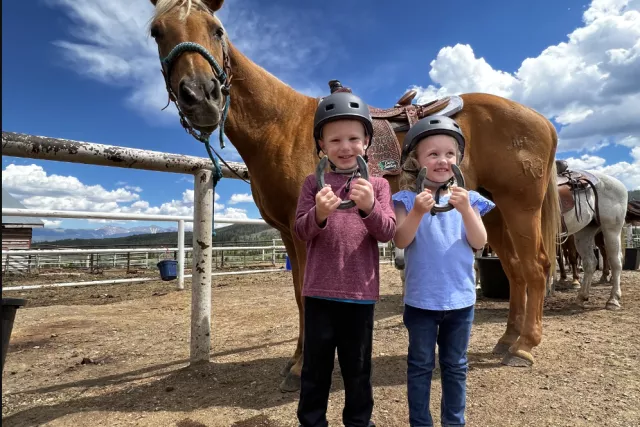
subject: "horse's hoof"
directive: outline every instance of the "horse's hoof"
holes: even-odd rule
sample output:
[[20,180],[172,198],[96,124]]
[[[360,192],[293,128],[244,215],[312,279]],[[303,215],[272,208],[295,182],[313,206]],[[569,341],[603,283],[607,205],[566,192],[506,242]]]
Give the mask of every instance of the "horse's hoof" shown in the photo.
[[501,363],[504,365],[512,367],[529,367],[533,365],[534,361],[533,356],[529,353],[522,350],[518,350],[514,353],[510,352],[505,355]]
[[505,343],[500,343],[499,341],[494,347],[492,351],[493,354],[498,355],[503,355],[507,353],[508,353],[510,345]]
[[288,375],[291,368],[295,363],[294,361],[290,359],[287,362],[280,372],[280,376],[282,377],[286,377]]
[[575,305],[583,309],[585,308],[585,303],[590,299],[587,297],[585,297],[579,294],[578,294],[575,301]]
[[295,392],[300,390],[300,386],[301,380],[300,376],[293,374],[289,372],[286,377],[281,383],[279,388],[281,392],[285,393],[286,392]]
[[574,280],[571,285],[573,289],[579,289],[581,285],[579,281],[575,280]]
[[613,310],[611,311],[620,310],[621,306],[620,306],[619,302],[618,302],[614,300],[611,300],[607,302],[605,308],[608,310]]

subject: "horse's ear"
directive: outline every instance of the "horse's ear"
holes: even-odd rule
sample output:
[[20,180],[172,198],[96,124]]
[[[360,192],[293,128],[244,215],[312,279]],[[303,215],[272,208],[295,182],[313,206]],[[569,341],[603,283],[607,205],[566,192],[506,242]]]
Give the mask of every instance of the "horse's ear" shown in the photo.
[[218,11],[222,6],[224,2],[224,0],[203,0],[204,3],[214,12]]
[[157,1],[157,0],[150,0],[150,1],[155,8]]

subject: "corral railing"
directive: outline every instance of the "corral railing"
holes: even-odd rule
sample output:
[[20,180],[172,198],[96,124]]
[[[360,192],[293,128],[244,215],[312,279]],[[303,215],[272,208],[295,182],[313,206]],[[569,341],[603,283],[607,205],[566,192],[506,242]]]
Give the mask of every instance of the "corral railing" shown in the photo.
[[[184,289],[185,254],[188,250],[192,254],[191,261],[198,259],[195,255],[199,249],[186,248],[184,240],[185,232],[184,222],[193,222],[193,218],[186,216],[157,215],[126,213],[113,213],[82,211],[69,211],[2,208],[2,216],[50,217],[57,218],[140,220],[178,222],[178,246],[175,250],[177,255],[178,267],[178,277],[177,285],[179,289]],[[10,266],[12,261],[16,269],[28,269],[32,264],[35,268],[39,268],[38,262],[33,257],[43,255],[57,255],[59,262],[62,262],[62,255],[74,256],[83,255],[88,258],[79,260],[92,270],[96,267],[94,255],[103,254],[111,254],[112,258],[120,254],[127,256],[130,262],[130,253],[147,253],[147,262],[149,253],[163,254],[167,252],[167,248],[145,249],[74,249],[54,249],[2,250],[3,272],[11,272]],[[264,220],[258,219],[239,219],[219,217],[216,221],[226,224],[265,224]],[[222,251],[242,250],[247,248],[227,248]],[[220,252],[220,248],[211,248],[213,253]],[[213,257],[209,254],[210,262],[213,268]],[[260,250],[267,248],[274,249],[269,247],[259,247]],[[276,249],[285,248],[283,246]],[[208,237],[211,242],[211,236]]]
[[[180,248],[170,244],[162,244],[151,247],[143,246],[114,248],[92,247],[65,247],[35,248],[28,250],[15,249],[2,251],[2,273],[35,274],[52,270],[72,270],[93,272],[105,270],[122,270],[128,273],[138,270],[155,269],[158,262],[164,259],[180,260]],[[285,263],[286,249],[283,245],[273,245],[271,241],[256,241],[252,242],[242,242],[216,243],[212,248],[212,270],[239,267],[263,267],[267,265],[276,266]],[[183,258],[184,262],[180,265],[181,271],[192,267],[192,247],[185,245]],[[182,276],[177,283],[179,289],[184,289]]]
[[[211,348],[211,285],[212,263],[213,200],[214,190],[212,175],[214,166],[210,160],[205,158],[108,145],[8,132],[2,131],[2,155],[8,156],[125,168],[194,175],[194,218],[177,217],[171,221],[179,221],[179,236],[184,236],[184,221],[193,221],[193,262],[200,267],[193,270],[192,278],[190,358],[190,362],[209,361]],[[249,174],[245,165],[238,163],[228,163],[235,172],[223,165],[222,172],[225,177],[234,178],[236,173],[244,178],[249,180]],[[100,215],[93,212],[85,212],[83,218],[96,218]],[[71,217],[52,212],[50,217]],[[184,266],[184,258],[177,261]],[[39,217],[46,216],[39,213]]]

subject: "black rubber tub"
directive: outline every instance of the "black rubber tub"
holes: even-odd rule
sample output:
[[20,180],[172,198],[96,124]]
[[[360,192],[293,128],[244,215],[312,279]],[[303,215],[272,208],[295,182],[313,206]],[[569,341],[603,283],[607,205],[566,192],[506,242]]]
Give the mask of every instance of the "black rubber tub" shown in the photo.
[[12,331],[13,325],[16,315],[18,309],[26,304],[26,300],[13,298],[2,298],[2,372],[4,369],[4,365]]
[[505,274],[501,264],[499,258],[495,257],[480,257],[476,259],[478,266],[481,290],[484,297],[498,299],[503,299],[508,300],[510,295],[509,288],[509,282]]

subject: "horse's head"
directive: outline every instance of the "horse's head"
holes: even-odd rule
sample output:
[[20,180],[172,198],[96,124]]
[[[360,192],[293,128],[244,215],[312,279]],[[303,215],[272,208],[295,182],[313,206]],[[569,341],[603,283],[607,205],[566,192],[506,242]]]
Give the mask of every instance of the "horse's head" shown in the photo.
[[224,120],[228,111],[229,87],[231,75],[227,36],[222,24],[214,14],[222,5],[224,0],[150,0],[156,9],[150,25],[150,34],[156,41],[169,96],[175,103],[181,113],[183,126],[188,130],[192,128],[206,134],[213,132]]

